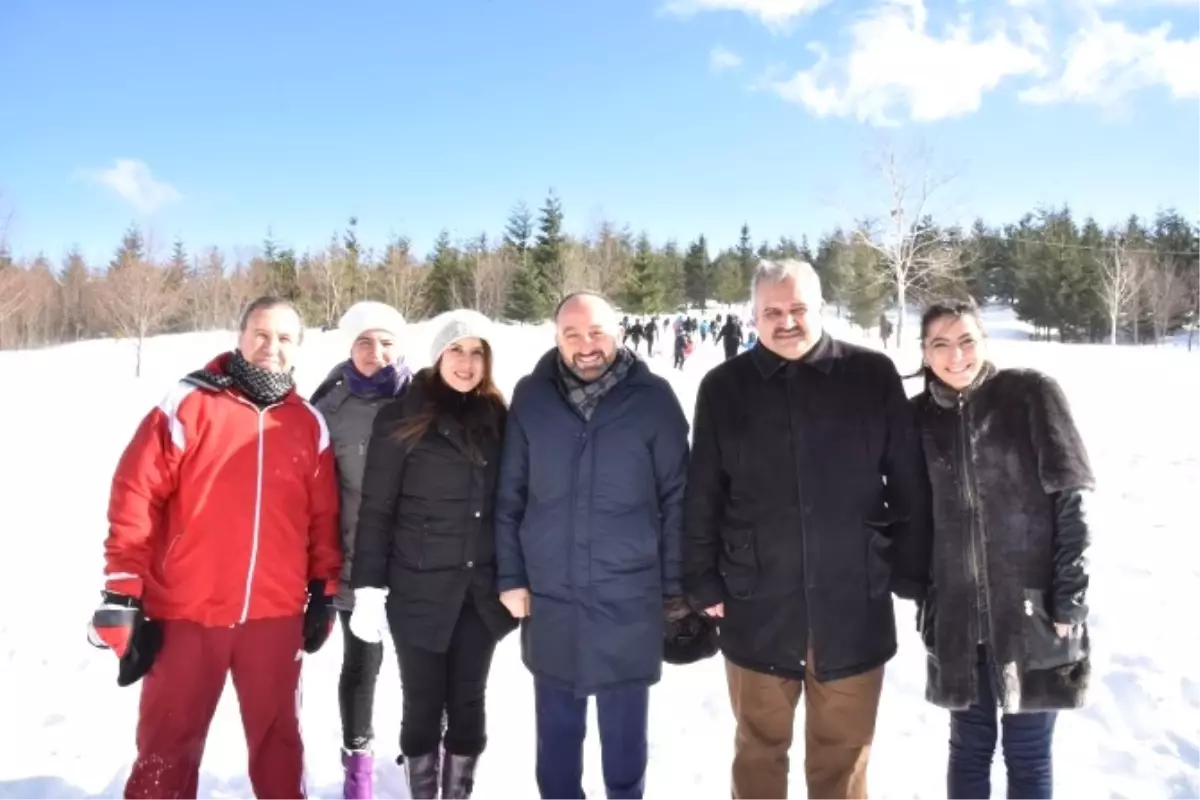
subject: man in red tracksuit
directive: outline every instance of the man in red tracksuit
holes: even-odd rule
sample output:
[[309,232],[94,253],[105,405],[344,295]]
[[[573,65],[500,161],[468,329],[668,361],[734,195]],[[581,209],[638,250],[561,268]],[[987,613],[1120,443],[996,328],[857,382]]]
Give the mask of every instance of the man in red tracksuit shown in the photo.
[[137,730],[137,757],[125,788],[125,797],[195,798],[207,731],[230,672],[237,692],[249,753],[249,775],[256,797],[305,797],[297,691],[303,651],[315,652],[329,634],[341,560],[338,526],[338,487],[328,431],[321,415],[294,392],[291,362],[303,332],[298,314],[286,301],[262,297],[243,316],[238,348],[183,379],[140,424],[116,468],[109,507],[104,601],[93,617],[89,638],[121,655],[121,684],[127,684],[144,674]]

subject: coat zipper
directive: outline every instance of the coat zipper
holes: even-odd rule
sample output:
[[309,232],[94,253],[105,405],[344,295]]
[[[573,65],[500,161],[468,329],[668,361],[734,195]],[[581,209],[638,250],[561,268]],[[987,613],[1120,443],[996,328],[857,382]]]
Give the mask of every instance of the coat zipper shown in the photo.
[[[968,541],[976,609],[974,619],[976,643],[982,642],[990,646],[993,640],[993,626],[990,618],[992,605],[986,556],[987,543],[981,515],[977,513],[974,483],[973,456],[968,418],[969,414],[964,394],[960,393],[958,399],[960,433],[962,444],[962,483],[967,519]],[[981,595],[984,607],[979,608]],[[982,629],[986,621],[986,634]]]
[[[792,409],[793,403],[793,388],[790,376],[785,374],[784,378],[788,403],[788,417],[796,475],[797,497],[800,515],[800,532],[803,566],[803,586],[807,634],[804,653],[800,661],[801,670],[811,667],[816,679],[816,649],[809,590],[810,586],[809,578],[811,567],[805,521],[804,502],[804,491],[801,482],[801,467],[799,459],[799,443]],[[809,652],[812,651],[814,664],[808,666]]]
[[266,412],[280,404],[275,404],[261,408],[236,395],[232,395],[256,411],[258,420],[256,492],[252,532],[251,553],[246,578],[243,608],[238,624],[243,624],[247,621],[252,597],[252,584],[256,566],[259,543],[263,489],[265,425]]

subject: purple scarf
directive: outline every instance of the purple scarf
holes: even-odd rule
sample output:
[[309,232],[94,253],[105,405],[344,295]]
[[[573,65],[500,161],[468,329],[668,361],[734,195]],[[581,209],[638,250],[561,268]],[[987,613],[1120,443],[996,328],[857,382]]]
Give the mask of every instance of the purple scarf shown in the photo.
[[404,389],[412,378],[411,370],[402,360],[395,364],[390,364],[382,368],[372,376],[366,377],[355,368],[351,360],[347,360],[342,366],[342,375],[348,389],[355,396],[368,399],[397,397]]

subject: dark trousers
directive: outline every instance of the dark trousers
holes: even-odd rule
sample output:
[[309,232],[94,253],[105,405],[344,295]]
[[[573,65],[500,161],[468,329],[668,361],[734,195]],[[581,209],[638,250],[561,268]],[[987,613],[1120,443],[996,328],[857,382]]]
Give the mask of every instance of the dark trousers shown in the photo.
[[250,781],[256,798],[304,798],[303,745],[300,734],[298,686],[301,668],[302,616],[256,620],[230,627],[207,628],[193,622],[164,620],[162,649],[142,683],[137,730],[137,756],[124,790],[125,798],[196,798],[200,766],[211,721],[230,673],[237,694],[248,749]]
[[346,750],[369,750],[374,739],[373,724],[373,709],[376,684],[383,657],[383,643],[367,643],[355,637],[349,629],[350,612],[339,611],[343,642],[343,658],[338,687],[338,695],[343,737],[343,745]]
[[[400,738],[401,752],[406,756],[414,757],[433,753],[443,741],[445,751],[453,755],[479,756],[486,747],[485,691],[496,641],[469,599],[460,611],[447,652],[440,653],[405,644],[393,629],[402,683],[403,709]],[[443,717],[447,723],[443,739]]]
[[674,357],[674,367],[678,369],[682,369],[684,365],[685,359],[685,355],[683,351],[676,350]]
[[[536,774],[541,798],[582,799],[583,748],[587,724],[587,698],[576,697],[574,692],[535,680],[535,699],[537,738]],[[608,798],[642,798],[648,753],[647,736],[649,690],[646,686],[600,692],[596,697],[604,782]]]
[[1000,715],[994,690],[992,672],[981,647],[977,675],[980,700],[966,710],[952,712],[947,786],[949,797],[962,800],[991,797],[991,768],[997,742],[997,716],[1007,775],[1007,797],[1028,800],[1039,800],[1052,797],[1052,744],[1056,712],[1040,712]]

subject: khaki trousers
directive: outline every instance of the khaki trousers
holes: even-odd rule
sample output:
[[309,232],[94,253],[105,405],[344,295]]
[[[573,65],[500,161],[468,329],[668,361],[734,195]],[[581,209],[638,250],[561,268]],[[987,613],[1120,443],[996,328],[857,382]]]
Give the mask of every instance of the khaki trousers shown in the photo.
[[810,671],[802,681],[747,670],[725,661],[732,708],[736,722],[735,754],[732,769],[732,797],[736,800],[788,797],[789,750],[792,743],[795,710],[802,692],[805,697],[805,770],[809,798],[867,798],[866,774],[883,681],[884,667],[853,677],[823,683],[816,681]]

